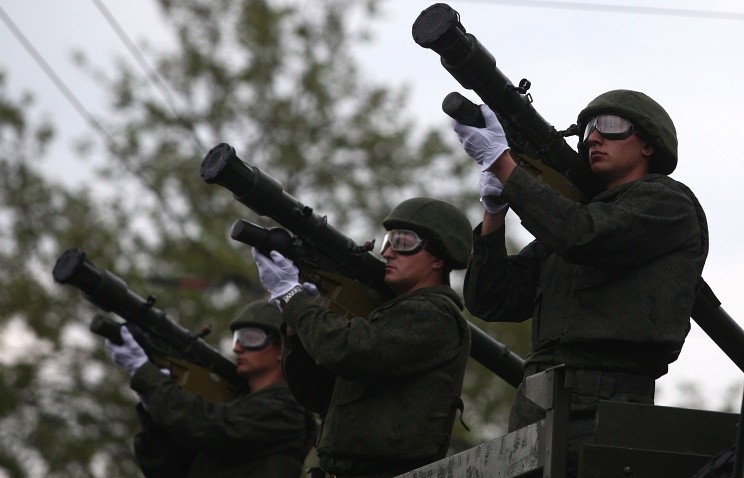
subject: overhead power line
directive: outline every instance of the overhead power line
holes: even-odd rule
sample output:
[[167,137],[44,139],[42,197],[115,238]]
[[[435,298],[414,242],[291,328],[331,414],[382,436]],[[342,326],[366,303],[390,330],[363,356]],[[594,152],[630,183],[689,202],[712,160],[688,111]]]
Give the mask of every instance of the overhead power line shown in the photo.
[[[101,135],[114,154],[119,154],[116,141],[103,126],[86,108],[32,44],[15,24],[0,5],[0,17],[12,33],[62,93],[91,127]],[[149,179],[145,178],[140,178],[154,191],[158,190]],[[165,203],[163,207],[171,214],[176,217],[172,209],[168,203]]]
[[204,152],[205,149],[195,132],[188,122],[184,121],[176,106],[176,100],[168,85],[162,77],[149,63],[115,18],[100,0],[91,0],[98,9],[132,56],[144,71],[146,77],[160,92],[163,96],[165,102],[182,125],[190,125],[187,128],[197,148]]
[[115,141],[100,123],[85,107],[82,103],[67,86],[25,36],[6,13],[0,5],[0,17],[11,32],[47,75],[78,112],[89,124],[92,128],[100,133],[109,144],[115,145]]
[[744,12],[733,12],[706,10],[701,10],[622,5],[561,1],[539,0],[464,0],[464,3],[480,3],[495,4],[524,7],[593,11],[605,13],[621,13],[655,15],[669,17],[674,16],[681,17],[744,21]]

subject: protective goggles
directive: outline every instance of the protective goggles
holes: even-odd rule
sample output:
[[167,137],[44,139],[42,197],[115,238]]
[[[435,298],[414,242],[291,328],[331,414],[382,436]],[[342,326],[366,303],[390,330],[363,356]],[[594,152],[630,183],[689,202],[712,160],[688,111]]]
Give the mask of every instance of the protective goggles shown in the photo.
[[394,252],[406,255],[411,255],[417,253],[425,247],[425,240],[422,240],[414,231],[401,229],[388,230],[384,237],[380,251],[380,255],[384,253],[389,246]]
[[273,340],[273,336],[262,329],[257,327],[244,327],[235,330],[233,337],[233,345],[239,343],[245,350],[260,350],[264,348]]
[[591,132],[595,129],[606,139],[617,140],[627,138],[633,134],[634,130],[633,125],[626,119],[616,115],[605,114],[596,116],[589,120],[583,134],[582,141],[586,141]]

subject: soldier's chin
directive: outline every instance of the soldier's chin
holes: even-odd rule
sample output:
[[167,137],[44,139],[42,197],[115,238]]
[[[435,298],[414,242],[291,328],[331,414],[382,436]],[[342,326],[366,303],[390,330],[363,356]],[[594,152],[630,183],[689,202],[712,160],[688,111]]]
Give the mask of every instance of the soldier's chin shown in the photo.
[[387,286],[397,295],[404,294],[407,290],[407,285],[401,281],[389,276],[386,274],[384,281]]

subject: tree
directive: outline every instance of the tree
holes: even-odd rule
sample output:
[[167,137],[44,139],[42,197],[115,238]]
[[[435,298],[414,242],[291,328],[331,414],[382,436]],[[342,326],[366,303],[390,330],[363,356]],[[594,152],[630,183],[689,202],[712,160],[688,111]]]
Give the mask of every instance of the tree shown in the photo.
[[[459,188],[462,183],[476,184],[472,166],[439,131],[419,131],[405,113],[405,89],[394,90],[366,83],[350,52],[349,44],[369,38],[370,31],[349,28],[352,12],[375,16],[377,1],[320,0],[309,6],[305,2],[161,0],[159,4],[179,41],[174,51],[147,50],[157,71],[174,94],[164,98],[151,87],[151,80],[120,62],[112,73],[102,73],[81,59],[110,94],[110,114],[99,120],[105,131],[104,150],[80,149],[99,156],[98,183],[71,191],[43,177],[43,156],[54,130],[48,125],[31,126],[25,117],[31,98],[11,102],[0,87],[0,198],[0,267],[2,271],[0,338],[27,336],[24,354],[5,357],[0,375],[0,468],[15,476],[138,476],[131,454],[131,441],[137,426],[127,377],[112,367],[99,338],[87,332],[88,320],[97,310],[82,299],[77,290],[51,283],[51,271],[57,257],[69,247],[81,247],[96,265],[111,270],[142,296],[154,295],[169,317],[192,331],[209,322],[216,332],[206,340],[228,352],[222,340],[229,321],[246,302],[263,296],[247,247],[229,240],[227,229],[237,217],[273,226],[235,201],[226,189],[206,184],[199,177],[199,164],[210,147],[224,141],[234,146],[241,158],[277,178],[288,192],[326,216],[335,227],[361,243],[379,234],[381,218],[400,200],[416,195],[435,195],[466,208],[473,221],[481,214],[474,188]],[[468,435],[458,427],[454,448],[458,450],[484,441],[511,402],[503,382],[473,363],[467,377],[466,419],[476,430]],[[523,335],[518,327],[506,327],[499,334]],[[432,176],[442,182],[442,190],[430,188]]]
[[[126,220],[114,206],[106,218],[96,211],[90,190],[68,191],[48,181],[42,174],[44,154],[53,137],[53,127],[46,122],[32,123],[27,116],[33,104],[33,96],[25,95],[18,100],[11,100],[5,90],[4,75],[0,75],[0,215],[3,225],[0,229],[0,326],[1,359],[0,381],[0,468],[14,476],[92,476],[93,465],[103,456],[114,457],[128,452],[125,443],[134,429],[121,426],[124,404],[131,401],[124,381],[106,374],[100,363],[101,352],[91,339],[85,321],[91,310],[78,300],[72,301],[51,284],[51,268],[59,252],[70,244],[85,243],[91,253],[104,257],[117,257],[122,254],[117,231],[124,227]],[[121,463],[120,471],[131,476],[135,469],[131,462]],[[107,427],[100,424],[118,422],[119,426]],[[111,473],[106,476],[122,476],[126,474]]]

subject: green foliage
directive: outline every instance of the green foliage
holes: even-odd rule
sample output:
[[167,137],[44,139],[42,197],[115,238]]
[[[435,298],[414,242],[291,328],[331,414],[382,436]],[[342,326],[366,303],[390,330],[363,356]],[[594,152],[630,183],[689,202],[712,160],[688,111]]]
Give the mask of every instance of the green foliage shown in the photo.
[[[41,159],[54,130],[47,124],[34,125],[24,116],[32,100],[28,96],[14,104],[0,83],[0,179],[0,306],[4,313],[0,317],[0,364],[0,468],[13,476],[91,476],[92,459],[105,453],[108,463],[114,460],[115,453],[131,455],[127,442],[135,431],[129,410],[133,400],[121,376],[103,373],[100,351],[96,360],[91,360],[92,339],[85,322],[92,312],[80,299],[79,295],[60,290],[51,280],[51,269],[60,252],[71,245],[85,244],[90,253],[103,257],[116,257],[122,254],[117,231],[123,223],[115,213],[105,218],[96,209],[88,191],[66,191],[44,178]],[[116,466],[133,477],[137,469],[129,459]],[[118,411],[118,417],[106,412],[113,407]],[[126,476],[119,473],[112,473],[105,476]],[[114,212],[117,205],[107,205]]]

